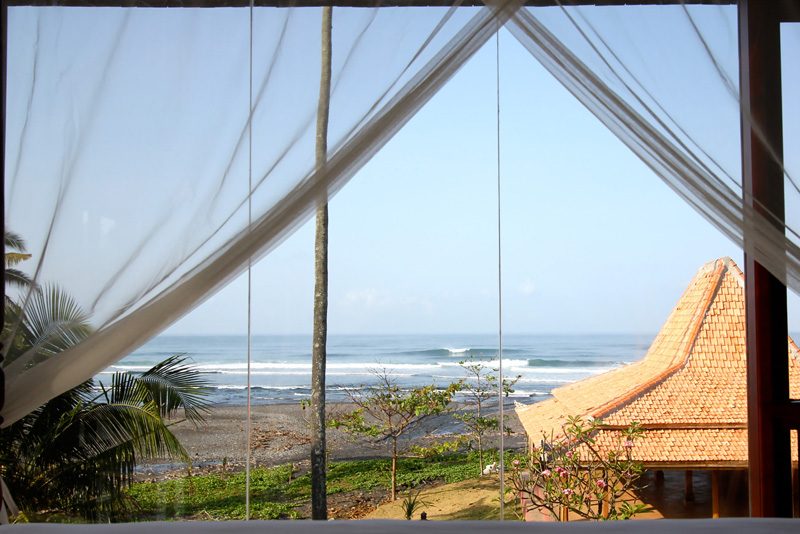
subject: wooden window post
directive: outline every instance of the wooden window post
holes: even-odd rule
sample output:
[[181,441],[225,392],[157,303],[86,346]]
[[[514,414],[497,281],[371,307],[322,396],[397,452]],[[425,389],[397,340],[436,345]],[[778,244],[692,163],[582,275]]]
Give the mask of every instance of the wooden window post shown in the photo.
[[[745,252],[745,277],[747,349],[749,480],[750,514],[755,517],[792,517],[789,427],[779,415],[789,405],[786,287],[750,255]],[[782,221],[785,216],[782,162],[783,157],[780,44],[781,1],[739,0],[740,87],[742,122],[742,165],[745,202],[751,206],[756,201]],[[752,240],[745,220],[745,246]],[[755,126],[762,135],[756,135]]]
[[719,473],[715,470],[711,470],[711,489],[712,511],[712,518],[717,519],[720,517],[720,509],[719,480]]

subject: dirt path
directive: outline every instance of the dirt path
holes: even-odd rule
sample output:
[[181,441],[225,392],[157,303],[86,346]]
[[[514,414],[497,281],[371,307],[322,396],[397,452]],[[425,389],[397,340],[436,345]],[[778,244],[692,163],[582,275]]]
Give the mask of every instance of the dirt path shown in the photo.
[[[497,476],[488,476],[450,484],[446,484],[422,490],[419,498],[426,503],[414,515],[415,520],[419,519],[420,512],[425,511],[429,520],[486,520],[499,518],[499,481]],[[374,511],[366,515],[362,519],[405,519],[401,503],[406,494],[400,494],[397,501],[381,505]],[[516,519],[512,506],[506,505],[506,519]]]

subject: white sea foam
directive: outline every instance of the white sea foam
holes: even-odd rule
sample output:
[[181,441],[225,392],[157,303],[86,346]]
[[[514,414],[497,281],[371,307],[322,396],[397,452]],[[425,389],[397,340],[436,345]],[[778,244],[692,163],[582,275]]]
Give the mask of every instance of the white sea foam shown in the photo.
[[518,380],[518,383],[539,384],[564,384],[574,382],[576,378],[562,378],[564,379],[547,378],[523,377]]
[[[459,367],[458,362],[412,363],[386,362],[352,362],[348,363],[328,362],[327,369],[335,371],[374,369],[379,370],[385,369],[389,371],[396,370],[416,370],[420,371],[431,370],[444,367]],[[311,363],[281,362],[250,362],[251,374],[263,370],[272,370],[279,371],[283,374],[290,374],[289,371],[311,371]],[[192,365],[192,367],[202,372],[223,373],[238,371],[247,371],[247,363],[204,363]],[[113,369],[118,370],[139,372],[148,370],[151,366],[143,365],[113,365]],[[507,360],[506,365],[524,365],[526,360]],[[488,361],[475,361],[488,367],[495,366],[496,362]]]
[[[487,370],[497,368],[500,360],[494,359],[492,360],[474,360],[467,362],[470,365],[481,365],[487,368]],[[527,366],[527,360],[517,359],[504,359],[503,362],[504,367],[517,366],[521,367],[523,366]],[[444,362],[436,362],[436,366],[445,367],[462,367],[459,362],[446,361]]]
[[[277,386],[251,385],[252,389],[271,390],[287,390],[304,389],[308,389],[309,385],[299,385]],[[234,385],[224,384],[222,385],[213,385],[212,387],[216,389],[220,389],[241,390],[247,389],[247,385]]]
[[516,389],[508,395],[511,397],[520,397],[541,396],[545,396],[549,394],[545,392],[539,391],[530,391]]
[[514,366],[509,368],[507,373],[520,374],[528,374],[535,375],[542,374],[549,375],[551,374],[569,376],[574,376],[579,375],[575,379],[587,376],[598,374],[615,369],[615,367],[578,367],[574,368],[556,367],[551,368],[543,367],[528,367]]
[[[252,371],[250,376],[310,376],[311,371],[278,371]],[[326,372],[326,376],[331,377],[342,377],[361,376],[370,377],[375,376],[374,373],[368,372]],[[247,376],[247,370],[239,371],[220,371],[213,374],[235,376]],[[414,374],[391,372],[391,377],[399,378],[416,376]]]
[[[434,383],[440,386],[461,379],[470,380],[458,363],[465,359],[484,366],[487,373],[499,367],[493,336],[471,337],[437,340],[433,337],[403,339],[387,338],[360,338],[330,347],[327,369],[330,383],[345,387],[360,383],[373,384],[373,370],[386,370],[403,387]],[[617,340],[607,341],[590,337],[585,339],[577,338],[518,337],[507,348],[503,362],[504,374],[509,378],[522,375],[512,396],[525,402],[525,397],[547,395],[550,389],[617,368],[624,362],[636,360],[646,350],[618,344]],[[308,395],[311,362],[308,339],[279,339],[280,345],[272,346],[264,343],[265,338],[256,343],[251,370],[254,388],[261,390],[259,399],[287,401]],[[205,374],[205,378],[225,402],[236,402],[246,389],[244,385],[247,369],[242,343],[228,345],[226,340],[213,340],[216,344],[208,345],[208,340],[200,337],[179,339],[180,350],[189,353],[191,366]],[[148,370],[160,359],[172,353],[174,342],[165,346],[138,351],[128,359],[98,373],[98,378],[107,384],[110,374],[121,371],[142,372]]]

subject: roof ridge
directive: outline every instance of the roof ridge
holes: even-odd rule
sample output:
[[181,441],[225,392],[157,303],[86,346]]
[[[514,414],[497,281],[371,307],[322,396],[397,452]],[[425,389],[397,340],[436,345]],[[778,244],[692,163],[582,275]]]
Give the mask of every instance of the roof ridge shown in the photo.
[[[643,359],[632,363],[628,366],[618,369],[616,369],[558,387],[551,389],[550,395],[558,399],[563,403],[564,401],[560,396],[561,393],[569,392],[588,380],[599,379],[605,376],[629,367],[641,364],[646,360],[650,350],[658,339],[665,326],[670,323],[679,306],[691,293],[697,279],[703,272],[712,268],[721,259],[723,260],[727,258],[722,258],[707,262],[700,267],[681,294],[667,319],[648,350]],[[592,407],[580,411],[591,412]],[[608,401],[600,405],[602,408]]]
[[[734,260],[727,256],[719,259],[725,262],[729,270],[735,274],[737,279],[743,286],[745,278],[742,270]],[[800,348],[789,334],[788,339],[789,350],[795,358],[800,359]]]
[[[705,264],[698,271],[693,280],[697,279],[702,273],[713,266],[712,281],[708,285],[704,297],[701,301],[701,305],[696,308],[694,315],[687,328],[691,333],[684,341],[679,353],[678,361],[652,378],[636,386],[622,395],[610,400],[596,408],[591,414],[594,418],[601,418],[634,400],[652,389],[681,369],[687,364],[705,318],[721,286],[725,274],[729,269],[729,262],[734,261],[727,257],[724,257]],[[683,301],[683,295],[678,303]]]

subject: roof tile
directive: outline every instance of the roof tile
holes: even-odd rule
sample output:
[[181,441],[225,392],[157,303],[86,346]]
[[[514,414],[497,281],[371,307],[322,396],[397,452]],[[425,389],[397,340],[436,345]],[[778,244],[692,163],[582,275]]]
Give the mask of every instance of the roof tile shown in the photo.
[[[552,390],[553,398],[516,410],[528,436],[559,433],[568,415],[601,417],[609,425],[627,425],[632,421],[658,428],[647,431],[636,456],[651,464],[693,463],[745,465],[747,460],[745,323],[744,318],[744,281],[742,272],[731,258],[722,258],[704,265],[686,289],[643,359],[630,365]],[[791,397],[800,398],[800,350],[790,337],[788,343]],[[606,430],[598,440],[608,443],[615,438],[616,431]]]

